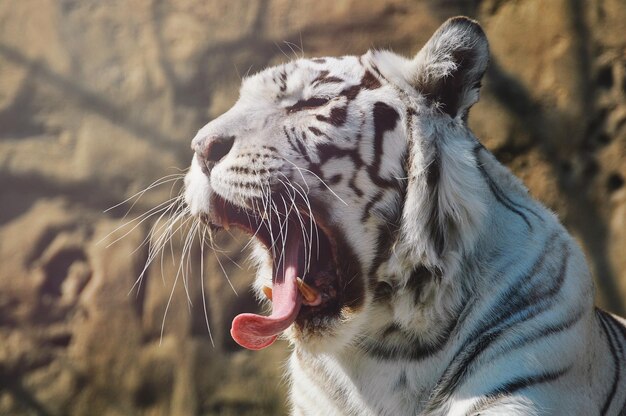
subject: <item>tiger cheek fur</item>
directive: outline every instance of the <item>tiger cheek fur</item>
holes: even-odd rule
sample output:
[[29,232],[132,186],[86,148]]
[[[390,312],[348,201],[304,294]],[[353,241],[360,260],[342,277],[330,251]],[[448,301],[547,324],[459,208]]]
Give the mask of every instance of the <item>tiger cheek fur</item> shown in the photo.
[[195,154],[185,181],[185,197],[190,213],[216,228],[240,227],[252,235],[259,272],[254,286],[260,298],[272,297],[272,314],[266,317],[244,313],[233,322],[233,338],[249,349],[265,348],[281,333],[295,346],[290,362],[293,414],[409,415],[542,414],[620,414],[626,403],[625,372],[614,370],[626,365],[626,330],[619,318],[593,308],[591,279],[581,251],[552,214],[529,196],[523,185],[478,142],[466,125],[469,108],[478,101],[480,83],[489,59],[488,44],[480,25],[466,17],[447,20],[412,60],[384,51],[371,51],[359,57],[302,59],[268,69],[244,80],[236,105],[201,129],[191,143]]

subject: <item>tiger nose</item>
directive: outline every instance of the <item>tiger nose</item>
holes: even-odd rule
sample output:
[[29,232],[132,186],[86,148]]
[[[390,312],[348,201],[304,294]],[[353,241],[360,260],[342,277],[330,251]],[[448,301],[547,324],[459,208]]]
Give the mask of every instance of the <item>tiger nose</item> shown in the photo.
[[235,136],[210,136],[197,140],[193,140],[192,147],[201,162],[209,164],[216,164],[221,160],[229,153],[233,146],[235,138]]

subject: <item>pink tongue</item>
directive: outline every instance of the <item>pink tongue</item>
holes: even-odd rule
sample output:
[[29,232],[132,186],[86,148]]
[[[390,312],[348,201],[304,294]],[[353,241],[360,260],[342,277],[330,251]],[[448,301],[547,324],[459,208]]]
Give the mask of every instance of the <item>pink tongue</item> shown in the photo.
[[238,344],[250,350],[260,350],[272,344],[280,333],[291,325],[295,320],[301,305],[301,296],[298,291],[296,279],[297,275],[299,240],[296,233],[292,233],[293,237],[288,234],[283,255],[283,262],[279,263],[276,269],[277,276],[275,276],[272,289],[272,312],[270,316],[265,316],[249,313],[240,314],[233,319],[231,330],[231,335]]

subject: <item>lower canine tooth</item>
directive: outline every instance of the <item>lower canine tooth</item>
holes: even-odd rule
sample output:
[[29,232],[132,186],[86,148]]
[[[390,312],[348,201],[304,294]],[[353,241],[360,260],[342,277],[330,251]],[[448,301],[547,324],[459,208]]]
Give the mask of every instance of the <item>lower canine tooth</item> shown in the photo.
[[303,303],[313,306],[319,305],[321,302],[321,296],[319,292],[315,289],[309,285],[304,282],[299,276],[297,282],[299,290],[306,302]]
[[267,298],[271,301],[272,301],[272,297],[273,291],[272,293],[272,288],[271,288],[267,286],[263,286],[262,289],[263,292]]

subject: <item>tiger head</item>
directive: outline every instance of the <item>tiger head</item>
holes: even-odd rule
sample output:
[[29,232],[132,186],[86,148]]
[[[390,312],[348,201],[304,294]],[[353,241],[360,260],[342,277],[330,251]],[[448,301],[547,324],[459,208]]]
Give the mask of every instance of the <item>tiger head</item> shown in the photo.
[[195,154],[185,181],[185,200],[192,214],[215,228],[238,227],[254,237],[259,267],[254,289],[272,300],[271,315],[240,314],[233,321],[231,334],[244,348],[259,349],[271,344],[283,330],[294,343],[320,348],[338,347],[358,340],[372,324],[395,311],[388,301],[395,296],[398,309],[415,306],[402,306],[402,292],[419,280],[431,275],[433,285],[441,285],[471,248],[481,229],[485,208],[478,195],[483,184],[476,169],[474,150],[476,143],[466,124],[468,110],[478,99],[480,81],[488,63],[488,45],[482,29],[474,21],[460,17],[446,21],[412,60],[386,51],[370,51],[363,55],[335,58],[301,59],[263,71],[243,80],[238,101],[231,109],[202,128],[191,142]]

